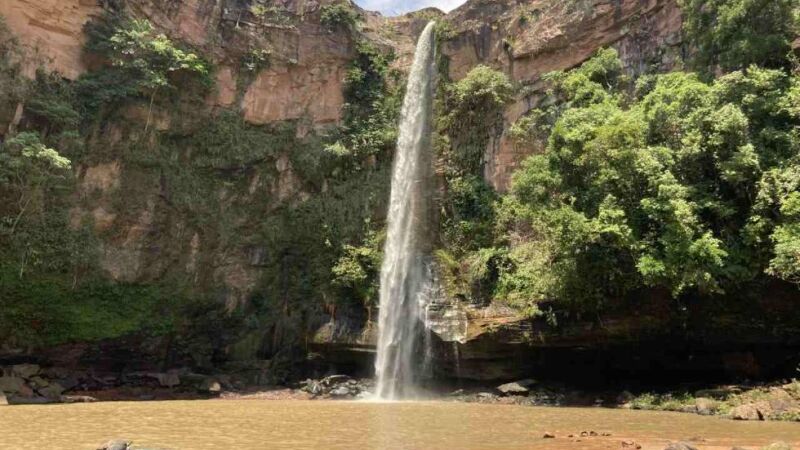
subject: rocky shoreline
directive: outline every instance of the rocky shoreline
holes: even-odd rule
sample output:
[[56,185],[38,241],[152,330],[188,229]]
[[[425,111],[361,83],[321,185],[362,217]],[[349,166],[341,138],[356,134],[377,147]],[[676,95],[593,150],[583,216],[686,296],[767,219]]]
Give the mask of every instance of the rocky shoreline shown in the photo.
[[[370,398],[375,387],[373,379],[338,374],[316,379],[308,379],[288,385],[274,386],[253,385],[234,375],[219,374],[213,375],[195,373],[188,369],[175,369],[164,372],[133,372],[114,374],[49,367],[26,363],[0,367],[0,405],[64,403],[110,401],[187,400],[193,399],[308,400],[356,400]],[[737,420],[763,421],[768,420],[800,421],[800,381],[793,379],[769,383],[713,386],[700,389],[675,389],[663,392],[615,390],[580,390],[562,384],[523,379],[494,386],[476,385],[458,388],[445,384],[428,386],[419,398],[431,400],[527,406],[583,406],[670,411],[722,417]]]

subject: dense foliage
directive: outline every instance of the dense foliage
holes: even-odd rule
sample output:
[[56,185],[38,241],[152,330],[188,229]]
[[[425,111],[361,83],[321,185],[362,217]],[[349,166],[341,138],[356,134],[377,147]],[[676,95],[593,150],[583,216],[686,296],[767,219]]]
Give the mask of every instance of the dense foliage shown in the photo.
[[607,50],[577,69],[550,77],[565,102],[550,133],[546,154],[531,156],[514,176],[511,194],[502,202],[502,220],[509,225],[511,251],[500,281],[499,295],[518,301],[535,302],[539,299],[558,299],[594,309],[643,287],[666,289],[677,297],[688,294],[709,295],[738,291],[764,278],[766,273],[790,281],[798,266],[795,200],[798,194],[794,176],[798,168],[798,137],[795,130],[800,121],[795,107],[797,79],[781,71],[752,66],[707,83],[686,72],[640,78],[632,94],[627,94],[618,61]]
[[797,33],[797,0],[679,0],[684,12],[684,27],[689,43],[696,47],[695,69],[705,73],[713,73],[717,67],[725,71],[745,69],[753,63],[770,68],[786,67],[787,57],[791,49],[791,44]]

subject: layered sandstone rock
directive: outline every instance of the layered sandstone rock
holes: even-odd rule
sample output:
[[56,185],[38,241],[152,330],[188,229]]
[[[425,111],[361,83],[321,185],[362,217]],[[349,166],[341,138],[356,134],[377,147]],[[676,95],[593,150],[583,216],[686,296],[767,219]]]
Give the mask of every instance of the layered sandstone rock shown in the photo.
[[81,57],[84,40],[83,27],[100,9],[96,0],[6,0],[0,3],[0,15],[4,16],[10,29],[14,32],[31,57],[26,59],[25,70],[31,76],[40,64],[60,73],[65,77],[73,79],[85,71],[86,67]]

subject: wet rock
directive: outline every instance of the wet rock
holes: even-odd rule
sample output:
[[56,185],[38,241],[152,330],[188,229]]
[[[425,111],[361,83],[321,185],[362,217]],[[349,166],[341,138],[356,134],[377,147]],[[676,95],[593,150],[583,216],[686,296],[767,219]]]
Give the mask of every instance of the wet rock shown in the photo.
[[718,401],[708,398],[696,398],[695,401],[695,408],[697,413],[701,415],[713,415],[717,410],[719,406]]
[[788,444],[784,442],[776,442],[762,448],[762,450],[792,450],[792,447]]
[[29,379],[40,372],[40,366],[35,364],[18,364],[13,366],[11,372],[13,376]]
[[303,390],[313,395],[314,396],[318,396],[324,394],[324,386],[319,382],[315,380],[307,380],[307,381],[302,389]]
[[545,438],[554,438],[556,437],[554,433],[549,432],[545,432],[542,437]]
[[536,383],[531,379],[525,379],[514,382],[506,383],[496,387],[497,391],[498,391],[504,395],[526,395],[529,391],[529,387]]
[[687,442],[675,442],[667,445],[664,449],[665,450],[698,450],[696,447],[691,444]]
[[112,440],[101,446],[96,450],[127,450],[131,447],[132,443],[131,441],[119,440]]
[[491,401],[497,399],[497,395],[487,392],[481,392],[476,395],[476,396],[479,401]]
[[19,393],[25,386],[24,380],[21,378],[13,376],[2,376],[0,379],[0,392],[3,392],[7,394],[12,394]]
[[340,383],[344,383],[350,380],[350,377],[346,375],[331,375],[324,378],[320,381],[323,385],[329,387]]
[[352,392],[345,386],[339,386],[330,391],[330,395],[333,397],[347,397],[352,395]]

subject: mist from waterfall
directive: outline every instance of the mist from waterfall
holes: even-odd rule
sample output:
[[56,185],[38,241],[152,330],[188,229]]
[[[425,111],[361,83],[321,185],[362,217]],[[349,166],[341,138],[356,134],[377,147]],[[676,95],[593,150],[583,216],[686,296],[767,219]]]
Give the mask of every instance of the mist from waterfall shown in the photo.
[[434,22],[430,22],[420,36],[409,77],[400,120],[398,142],[393,169],[388,217],[388,229],[380,280],[380,298],[379,333],[375,368],[377,380],[376,395],[379,399],[394,400],[414,396],[414,386],[421,370],[420,356],[425,354],[422,317],[426,304],[427,292],[431,287],[431,270],[430,263],[432,222],[431,201],[433,172],[431,154],[431,122],[435,67]]

